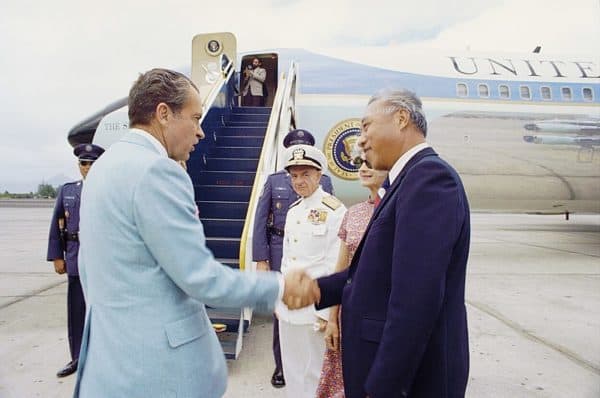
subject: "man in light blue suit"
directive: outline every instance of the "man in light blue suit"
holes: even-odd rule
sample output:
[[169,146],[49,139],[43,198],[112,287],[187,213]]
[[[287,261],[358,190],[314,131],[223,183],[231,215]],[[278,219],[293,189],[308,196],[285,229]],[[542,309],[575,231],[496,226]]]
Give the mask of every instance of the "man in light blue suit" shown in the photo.
[[315,283],[302,273],[284,277],[272,272],[239,272],[217,262],[206,246],[202,225],[197,217],[192,184],[189,177],[176,161],[185,161],[204,134],[200,126],[202,106],[197,88],[185,75],[162,69],[154,69],[141,75],[132,87],[129,97],[129,116],[131,129],[105,153],[89,175],[82,196],[80,231],[80,275],[88,307],[74,396],[83,398],[128,397],[221,397],[225,391],[227,374],[224,356],[203,306],[236,307],[251,306],[264,311],[271,311],[279,297],[293,309],[319,299]]

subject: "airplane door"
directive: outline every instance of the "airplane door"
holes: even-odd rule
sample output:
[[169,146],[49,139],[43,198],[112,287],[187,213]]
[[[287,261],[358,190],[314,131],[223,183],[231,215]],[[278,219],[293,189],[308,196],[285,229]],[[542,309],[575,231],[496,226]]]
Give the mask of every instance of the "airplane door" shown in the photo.
[[241,105],[244,105],[243,95],[245,82],[243,78],[243,71],[251,65],[254,58],[258,58],[263,63],[261,67],[265,69],[266,73],[266,78],[264,86],[263,95],[266,94],[263,106],[270,107],[272,106],[277,88],[278,76],[278,54],[274,53],[262,53],[260,54],[252,54],[244,56],[241,63],[240,86]]
[[197,34],[192,41],[192,56],[191,79],[196,84],[199,89],[202,99],[205,99],[208,95],[212,86],[216,81],[221,72],[220,55],[225,53],[234,66],[237,61],[237,40],[233,33],[227,32],[216,32],[218,33]]

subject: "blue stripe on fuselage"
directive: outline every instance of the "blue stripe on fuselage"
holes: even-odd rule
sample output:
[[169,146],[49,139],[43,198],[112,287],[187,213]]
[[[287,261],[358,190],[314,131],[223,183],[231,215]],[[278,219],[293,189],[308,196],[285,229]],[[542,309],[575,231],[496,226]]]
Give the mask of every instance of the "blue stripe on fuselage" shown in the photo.
[[[295,60],[299,65],[300,84],[299,89],[301,94],[325,94],[370,95],[383,88],[404,88],[414,91],[421,97],[478,99],[483,100],[501,100],[528,101],[520,97],[520,86],[528,86],[531,94],[530,102],[555,103],[600,103],[600,85],[592,82],[588,84],[576,83],[562,83],[543,81],[538,82],[530,81],[500,80],[467,79],[415,74],[388,70],[347,61],[310,52],[302,49],[278,49],[280,70],[288,70],[291,60]],[[457,96],[457,83],[465,83],[468,88],[468,94],[465,98]],[[489,88],[489,97],[479,97],[477,86],[481,84],[486,84]],[[499,85],[509,86],[510,98],[499,97]],[[552,95],[550,100],[541,99],[541,86],[549,87]],[[572,95],[572,100],[563,100],[561,93],[562,87],[570,87]],[[583,99],[583,88],[591,89],[593,93],[593,101]]]

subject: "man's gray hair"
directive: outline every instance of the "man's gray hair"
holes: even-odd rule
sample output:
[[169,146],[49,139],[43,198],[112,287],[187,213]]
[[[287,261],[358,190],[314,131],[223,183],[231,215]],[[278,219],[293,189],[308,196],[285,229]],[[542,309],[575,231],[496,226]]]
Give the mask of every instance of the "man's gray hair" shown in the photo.
[[193,87],[197,93],[199,90],[191,80],[181,73],[165,69],[156,68],[141,74],[130,90],[128,103],[129,107],[128,112],[130,126],[141,125],[146,125],[150,123],[158,104],[163,103],[167,104],[174,113],[179,113],[187,102],[188,98],[189,87]]
[[423,134],[425,137],[427,134],[427,122],[422,107],[422,103],[415,93],[405,89],[393,90],[385,89],[374,94],[370,99],[368,103],[369,105],[372,103],[380,100],[390,107],[388,112],[394,112],[400,109],[404,109],[409,112],[412,121]]

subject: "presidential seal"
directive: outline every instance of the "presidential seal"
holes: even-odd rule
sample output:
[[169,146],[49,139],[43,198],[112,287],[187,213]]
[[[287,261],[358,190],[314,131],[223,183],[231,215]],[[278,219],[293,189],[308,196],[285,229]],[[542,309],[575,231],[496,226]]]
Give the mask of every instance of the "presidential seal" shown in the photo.
[[352,162],[356,142],[360,134],[361,124],[359,118],[352,118],[341,121],[331,128],[325,137],[323,151],[327,159],[329,170],[338,177],[348,180],[354,180],[358,179],[358,169]]
[[214,56],[220,55],[222,51],[222,47],[219,41],[218,41],[214,39],[208,41],[205,48],[206,51],[209,55]]

